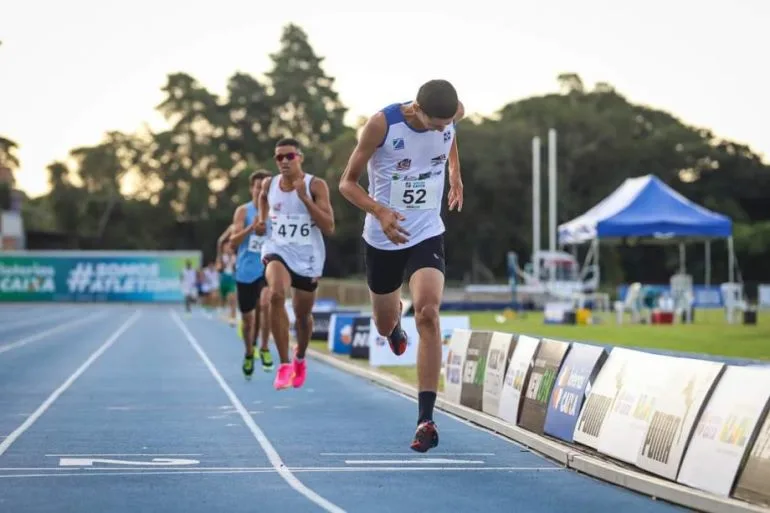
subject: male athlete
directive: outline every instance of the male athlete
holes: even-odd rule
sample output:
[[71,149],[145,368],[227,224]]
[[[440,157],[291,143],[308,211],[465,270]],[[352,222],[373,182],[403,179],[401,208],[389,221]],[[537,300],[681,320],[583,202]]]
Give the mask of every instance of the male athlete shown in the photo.
[[[353,204],[366,212],[363,233],[368,284],[373,306],[373,317],[379,334],[387,338],[392,351],[399,356],[407,349],[407,335],[401,327],[401,285],[408,279],[419,337],[418,354],[418,426],[410,447],[415,451],[425,452],[438,445],[438,431],[432,418],[442,361],[442,345],[439,321],[439,310],[443,295],[445,264],[443,235],[445,228],[441,215],[447,161],[450,187],[448,197],[449,210],[462,208],[463,190],[454,124],[462,118],[464,111],[454,87],[445,80],[431,80],[420,87],[415,101],[388,106],[368,119],[339,184],[340,193]],[[368,168],[369,194],[358,183],[363,170]]]
[[180,275],[180,280],[182,292],[184,297],[185,309],[187,314],[191,314],[191,304],[195,302],[197,297],[197,271],[193,268],[190,260],[185,261],[185,267]]
[[[261,222],[265,223],[269,215],[270,227],[263,251],[270,297],[271,329],[281,361],[274,383],[276,390],[292,387],[299,388],[305,383],[306,367],[305,355],[312,331],[312,310],[315,300],[318,281],[322,274],[326,255],[324,236],[333,234],[335,226],[328,186],[325,180],[303,172],[302,167],[303,155],[298,141],[286,137],[277,143],[274,157],[281,172],[277,177],[264,179],[259,209]],[[289,361],[289,323],[285,302],[289,288],[293,289],[293,301],[297,347],[293,362]]]
[[[235,210],[230,236],[231,243],[237,250],[235,273],[237,300],[243,323],[242,334],[246,349],[242,372],[248,377],[252,375],[254,368],[253,356],[255,343],[260,330],[261,319],[267,315],[260,300],[266,288],[265,268],[262,260],[265,226],[260,220],[258,201],[260,197],[262,180],[270,176],[267,172],[256,171],[250,175],[250,188],[252,199]],[[259,354],[264,370],[269,372],[274,367],[269,348],[269,338],[264,331]]]

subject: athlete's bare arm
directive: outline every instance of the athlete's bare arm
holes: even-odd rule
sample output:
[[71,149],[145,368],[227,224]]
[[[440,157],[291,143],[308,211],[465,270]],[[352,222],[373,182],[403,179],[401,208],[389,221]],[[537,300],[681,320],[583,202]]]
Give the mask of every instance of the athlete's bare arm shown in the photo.
[[271,181],[270,177],[262,179],[263,181],[259,198],[259,222],[262,226],[264,231],[267,220],[269,209],[269,204],[267,198]]
[[245,226],[246,213],[246,209],[244,205],[240,205],[235,211],[233,219],[233,223],[231,229],[231,241],[234,247],[238,247],[252,231],[252,226]]
[[387,122],[384,114],[379,112],[368,120],[362,131],[358,142],[350,157],[339,183],[339,192],[350,202],[366,212],[378,217],[384,207],[371,198],[366,191],[359,183],[360,178],[364,171],[368,162],[387,133]]
[[313,197],[308,197],[303,186],[297,189],[298,195],[303,203],[306,207],[312,219],[324,235],[329,236],[333,234],[335,230],[335,223],[333,209],[330,202],[330,195],[328,185],[325,180],[314,176],[310,184],[310,191]]
[[[463,188],[460,170],[460,163],[457,139],[457,134],[455,132],[448,160],[450,188],[448,199],[449,207],[450,211],[456,208],[461,212],[463,204]],[[454,118],[455,124],[463,118],[465,113],[463,104],[459,101],[458,110]]]
[[359,208],[375,216],[379,221],[386,236],[395,244],[407,243],[409,233],[397,223],[405,219],[401,213],[390,209],[372,199],[359,183],[360,178],[368,162],[384,138],[387,132],[387,122],[384,114],[380,112],[370,118],[364,127],[358,142],[350,158],[347,166],[340,180],[339,191],[345,198]]
[[221,234],[217,241],[217,259],[220,259],[223,249],[223,247],[234,225],[228,225],[226,229]]

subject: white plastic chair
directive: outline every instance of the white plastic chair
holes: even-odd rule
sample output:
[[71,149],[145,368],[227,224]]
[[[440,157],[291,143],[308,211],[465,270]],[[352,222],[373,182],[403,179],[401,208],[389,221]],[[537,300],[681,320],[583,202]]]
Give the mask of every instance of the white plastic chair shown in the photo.
[[735,321],[735,312],[737,311],[744,312],[748,310],[748,305],[743,296],[743,285],[739,283],[732,283],[729,282],[720,284],[720,289],[725,309],[727,323],[732,325]]
[[630,312],[632,323],[638,323],[641,317],[640,302],[641,282],[635,282],[629,286],[624,301],[616,301],[614,304],[614,308],[616,315],[616,320],[617,324],[622,324],[625,312]]

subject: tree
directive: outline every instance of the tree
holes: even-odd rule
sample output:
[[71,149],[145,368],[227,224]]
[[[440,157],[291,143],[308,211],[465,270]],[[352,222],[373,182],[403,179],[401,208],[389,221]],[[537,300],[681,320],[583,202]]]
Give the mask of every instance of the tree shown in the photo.
[[16,155],[16,151],[18,147],[17,143],[9,139],[0,136],[0,167],[5,167],[13,171],[19,168],[20,162]]
[[271,55],[274,67],[268,74],[273,105],[273,122],[270,133],[275,137],[288,136],[295,137],[305,146],[318,148],[333,141],[345,131],[344,119],[347,109],[340,100],[338,94],[333,88],[335,79],[326,75],[321,66],[324,59],[316,55],[308,40],[307,35],[301,28],[293,24],[288,24],[284,29],[281,39],[281,46],[278,52]]

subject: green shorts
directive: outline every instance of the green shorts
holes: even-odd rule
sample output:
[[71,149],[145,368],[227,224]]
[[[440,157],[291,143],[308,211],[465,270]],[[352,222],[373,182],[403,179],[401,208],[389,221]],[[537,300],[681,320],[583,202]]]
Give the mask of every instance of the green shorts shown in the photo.
[[220,278],[220,297],[225,298],[229,295],[235,292],[235,280],[233,275],[227,274],[222,274]]

